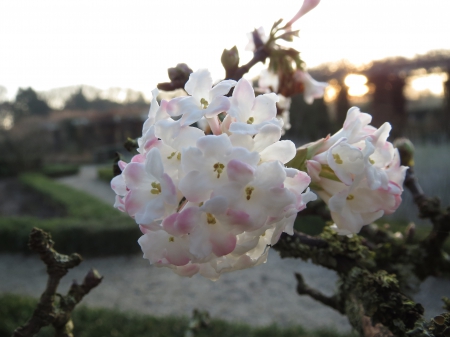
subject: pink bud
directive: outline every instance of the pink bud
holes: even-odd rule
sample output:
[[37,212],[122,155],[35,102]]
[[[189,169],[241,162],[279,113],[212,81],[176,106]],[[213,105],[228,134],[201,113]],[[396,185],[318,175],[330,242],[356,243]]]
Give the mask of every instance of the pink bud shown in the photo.
[[313,9],[319,4],[320,0],[304,0],[302,6],[296,15],[288,22],[286,26],[290,26],[294,23],[300,18]]

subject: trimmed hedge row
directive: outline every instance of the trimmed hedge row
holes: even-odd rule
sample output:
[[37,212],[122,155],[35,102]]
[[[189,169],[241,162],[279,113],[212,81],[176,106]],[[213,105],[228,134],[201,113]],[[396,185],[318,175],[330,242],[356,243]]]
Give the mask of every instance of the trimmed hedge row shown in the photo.
[[56,182],[40,174],[26,174],[19,177],[21,182],[41,195],[43,199],[49,199],[59,203],[67,210],[68,217],[51,218],[45,219],[27,216],[0,217],[0,252],[28,252],[27,244],[30,231],[35,226],[51,233],[53,239],[56,243],[55,248],[62,253],[69,254],[75,252],[85,255],[96,256],[107,255],[130,254],[140,252],[140,248],[136,241],[140,235],[138,227],[132,219],[112,207],[87,194]]
[[[189,323],[187,318],[170,317],[158,318],[150,316],[118,312],[110,309],[93,309],[81,306],[76,308],[73,314],[74,327],[74,335],[78,337],[106,337],[110,336],[135,337],[183,337]],[[205,337],[209,336],[220,337],[310,337],[343,337],[343,335],[331,330],[306,331],[301,327],[280,328],[274,325],[269,327],[257,328],[242,324],[234,324],[220,320],[211,320],[210,327],[197,332],[195,337]],[[32,313],[38,300],[28,297],[8,294],[0,296],[0,337],[10,337],[15,328],[25,323]],[[53,337],[52,328],[48,327],[41,330],[37,337]],[[351,334],[346,334],[347,337],[357,335]]]
[[49,165],[44,165],[41,170],[41,171],[45,176],[49,177],[54,178],[73,175],[78,174],[79,170],[79,166],[77,165],[65,164],[47,164]]

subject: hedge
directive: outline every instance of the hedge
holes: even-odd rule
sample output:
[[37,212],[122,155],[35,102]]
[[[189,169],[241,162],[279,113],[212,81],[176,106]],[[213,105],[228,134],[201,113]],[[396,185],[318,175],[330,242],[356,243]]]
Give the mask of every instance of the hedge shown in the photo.
[[41,172],[46,176],[52,178],[62,177],[67,176],[74,175],[79,173],[79,167],[78,165],[66,164],[47,164],[42,167]]
[[[74,335],[78,337],[106,337],[110,336],[117,337],[183,337],[190,321],[186,318],[169,316],[161,318],[137,314],[120,312],[109,309],[94,309],[81,306],[73,311]],[[285,328],[281,328],[275,325],[259,328],[251,327],[244,324],[234,324],[222,320],[212,319],[208,328],[196,332],[195,337],[205,337],[209,336],[220,337],[324,337],[343,337],[344,335],[328,329],[309,331],[300,326]],[[25,323],[32,313],[38,300],[32,298],[9,294],[0,296],[0,337],[10,337],[15,328]],[[38,337],[48,337],[53,336],[51,327],[46,327],[37,334]],[[351,334],[344,334],[348,337],[357,335]]]
[[56,182],[40,174],[25,174],[19,177],[21,183],[39,193],[43,200],[48,199],[61,205],[67,210],[67,216],[55,218],[39,218],[28,216],[12,216],[0,218],[0,252],[28,252],[27,244],[30,231],[34,226],[50,232],[55,242],[55,248],[62,253],[68,254],[75,252],[85,255],[96,256],[139,253],[140,248],[136,241],[140,235],[138,227],[131,218],[108,205],[87,194]]

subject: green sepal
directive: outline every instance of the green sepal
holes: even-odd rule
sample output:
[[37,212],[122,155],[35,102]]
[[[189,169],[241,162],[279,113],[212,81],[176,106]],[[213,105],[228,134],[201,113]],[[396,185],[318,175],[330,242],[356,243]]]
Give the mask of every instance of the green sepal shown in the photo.
[[327,179],[334,180],[334,181],[341,182],[341,180],[337,177],[335,173],[331,168],[330,166],[326,164],[322,164],[321,166],[322,166],[319,176]]
[[308,150],[305,148],[298,148],[295,157],[285,165],[289,167],[293,168],[306,172],[306,163]]

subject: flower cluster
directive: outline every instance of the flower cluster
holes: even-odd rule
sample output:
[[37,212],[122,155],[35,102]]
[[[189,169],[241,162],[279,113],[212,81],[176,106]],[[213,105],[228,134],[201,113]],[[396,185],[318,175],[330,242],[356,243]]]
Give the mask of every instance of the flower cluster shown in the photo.
[[369,125],[372,118],[369,114],[360,112],[359,108],[353,107],[348,112],[342,129],[332,136],[309,146],[313,154],[311,160],[307,160],[307,170],[313,181],[314,190],[328,205],[338,233],[346,235],[359,232],[361,227],[374,221],[384,215],[393,213],[401,203],[401,193],[407,167],[401,166],[398,152],[391,143],[387,141],[391,127],[389,123],[385,123],[377,129]]
[[[315,195],[307,189],[310,179],[307,173],[283,166],[297,154],[294,144],[289,141],[280,141],[282,122],[276,118],[277,95],[272,93],[256,96],[251,85],[245,78],[239,81],[225,80],[213,86],[211,75],[207,70],[200,70],[191,74],[184,88],[189,95],[158,103],[155,99],[159,91],[153,90],[153,98],[148,118],[144,124],[142,137],[138,141],[138,155],[134,156],[130,163],[119,162],[122,174],[112,180],[111,185],[116,194],[115,207],[134,218],[143,233],[139,241],[145,257],[154,265],[172,268],[178,275],[191,276],[197,273],[210,279],[217,279],[222,273],[254,266],[266,262],[269,246],[275,244],[282,232],[292,233],[294,221],[298,212],[306,207],[307,202],[315,199]],[[213,134],[207,135],[198,128],[190,125],[206,119]],[[224,96],[234,87],[232,97]]]

